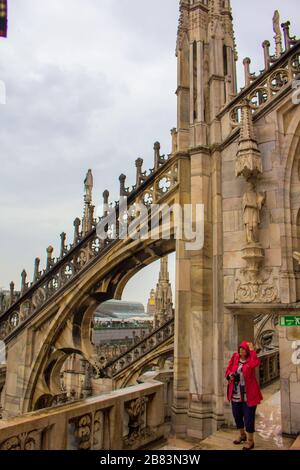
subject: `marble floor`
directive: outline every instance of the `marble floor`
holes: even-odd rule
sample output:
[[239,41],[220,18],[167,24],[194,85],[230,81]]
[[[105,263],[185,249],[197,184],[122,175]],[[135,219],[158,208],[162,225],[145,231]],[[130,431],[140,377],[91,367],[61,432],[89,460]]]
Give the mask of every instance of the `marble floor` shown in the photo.
[[[263,389],[263,393],[264,399],[262,403],[258,408],[257,415],[255,441],[256,443],[255,450],[281,450],[288,449],[293,445],[294,439],[283,437],[281,433],[280,398],[280,386],[278,381]],[[232,441],[237,437],[237,431],[232,429],[225,428],[218,431],[203,441],[199,442],[177,439],[171,436],[166,443],[156,447],[157,450],[213,450],[240,450],[243,446],[235,446]]]

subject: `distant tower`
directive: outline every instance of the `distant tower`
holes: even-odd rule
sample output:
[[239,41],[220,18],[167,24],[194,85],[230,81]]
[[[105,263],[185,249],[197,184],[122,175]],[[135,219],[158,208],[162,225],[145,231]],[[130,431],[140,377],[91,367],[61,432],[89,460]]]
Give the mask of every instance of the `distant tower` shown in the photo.
[[172,289],[171,285],[169,281],[168,262],[168,256],[162,258],[160,263],[160,267],[159,280],[157,284],[155,295],[155,320],[154,318],[155,327],[157,327],[163,323],[172,316],[173,312]]
[[152,289],[150,292],[150,296],[148,300],[147,309],[147,314],[148,316],[152,316],[154,317],[156,309],[155,293],[155,289]]

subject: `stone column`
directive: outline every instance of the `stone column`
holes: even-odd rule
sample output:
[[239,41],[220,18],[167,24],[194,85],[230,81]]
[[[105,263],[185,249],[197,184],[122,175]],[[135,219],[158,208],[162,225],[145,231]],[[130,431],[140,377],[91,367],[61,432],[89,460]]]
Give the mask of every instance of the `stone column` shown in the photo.
[[[190,253],[185,250],[185,242],[182,240],[176,240],[176,296],[175,319],[174,346],[174,384],[172,414],[172,426],[177,436],[185,437],[187,428],[187,419],[189,396],[189,375],[190,353],[189,335],[191,306],[190,259]],[[185,161],[180,161],[181,169],[179,173],[181,178],[179,191],[178,202],[181,205],[190,203],[190,163],[188,159]]]
[[212,226],[211,203],[211,154],[203,148],[202,152],[191,154],[191,199],[193,205],[204,204],[204,248],[199,251],[190,251],[191,267],[191,302],[189,338],[190,346],[190,392],[189,415],[187,435],[201,439],[209,435],[212,431],[212,423],[213,405],[212,401],[213,391],[213,372],[212,368],[213,358],[213,319],[212,296]]

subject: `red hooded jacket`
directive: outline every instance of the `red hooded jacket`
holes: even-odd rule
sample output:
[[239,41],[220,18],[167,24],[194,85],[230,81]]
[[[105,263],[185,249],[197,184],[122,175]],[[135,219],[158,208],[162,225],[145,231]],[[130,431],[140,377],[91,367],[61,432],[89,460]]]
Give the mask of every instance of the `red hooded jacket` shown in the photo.
[[[255,406],[259,404],[263,398],[260,389],[259,385],[256,378],[255,368],[260,365],[260,360],[254,350],[250,350],[247,342],[243,341],[240,346],[248,352],[248,358],[243,366],[242,370],[245,380],[245,385],[247,401],[248,406]],[[235,352],[232,357],[227,368],[226,373],[226,378],[230,375],[235,373],[238,368],[240,356],[238,352]],[[233,390],[234,383],[232,379],[228,385],[227,396],[229,401],[231,401]]]

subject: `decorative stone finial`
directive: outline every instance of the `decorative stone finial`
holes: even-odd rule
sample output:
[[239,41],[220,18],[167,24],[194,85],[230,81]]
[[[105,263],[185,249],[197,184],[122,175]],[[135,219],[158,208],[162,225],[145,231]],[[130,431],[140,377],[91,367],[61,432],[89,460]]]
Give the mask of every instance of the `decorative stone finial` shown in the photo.
[[127,196],[128,194],[128,193],[125,187],[126,175],[122,174],[121,174],[119,178],[120,186],[120,194],[121,198],[123,196]]
[[274,13],[273,20],[273,30],[275,34],[274,38],[275,40],[275,55],[276,59],[280,58],[281,55],[283,51],[282,44],[282,33],[280,25],[280,15],[278,10],[277,9]]
[[92,203],[92,198],[93,182],[93,178],[92,171],[90,168],[87,173],[86,177],[84,181],[85,191],[85,202],[89,204]]
[[52,256],[54,249],[52,246],[49,246],[46,251],[47,251],[47,262],[46,269],[47,271],[51,268],[53,264],[53,260]]
[[136,188],[138,188],[143,181],[143,174],[142,170],[143,164],[143,160],[142,158],[138,158],[135,162],[136,168],[137,169],[136,174]]
[[61,241],[60,256],[61,258],[65,255],[66,251],[66,243],[65,245],[66,239],[66,233],[62,232],[60,235]]
[[24,269],[21,274],[21,295],[24,294],[24,293],[27,289],[27,285],[26,281],[27,275],[26,270]]
[[35,260],[34,267],[34,273],[33,282],[35,283],[40,277],[40,273],[39,269],[40,263],[40,258],[37,257]]
[[13,280],[10,284],[10,306],[12,306],[14,302],[14,284]]
[[109,200],[109,191],[107,190],[106,189],[103,193],[103,202],[104,204],[108,204]]
[[256,73],[251,73],[250,68],[251,60],[249,57],[245,57],[243,61],[245,78],[245,87],[247,87],[257,78],[255,74]]
[[92,171],[89,169],[87,173],[86,178],[84,182],[85,187],[84,206],[84,213],[82,223],[82,235],[85,236],[92,228],[93,224],[93,220],[91,217],[92,196],[93,184],[93,178]]
[[161,147],[159,142],[155,142],[154,145],[154,167],[156,171],[158,169],[161,162],[161,158],[160,151]]
[[79,228],[81,224],[81,222],[79,218],[76,218],[74,221],[73,226],[74,224],[74,240],[73,242],[75,246],[78,243],[79,239]]
[[285,46],[285,50],[287,51],[297,42],[295,36],[291,37],[290,34],[290,21],[287,21],[281,25],[283,29],[284,38]]
[[172,154],[174,154],[176,153],[178,149],[177,138],[178,135],[176,127],[171,129],[172,143]]
[[262,161],[261,156],[255,136],[252,115],[252,111],[248,100],[244,100],[242,106],[241,112],[242,112],[241,128],[236,164],[236,176],[243,176],[247,180],[253,177],[255,177],[262,172]]
[[107,190],[106,189],[103,193],[103,200],[104,212],[104,216],[105,218],[108,214],[109,198],[109,191]]
[[262,44],[263,50],[264,48],[264,57],[265,71],[269,70],[271,64],[270,49],[270,42],[267,40],[265,40]]

